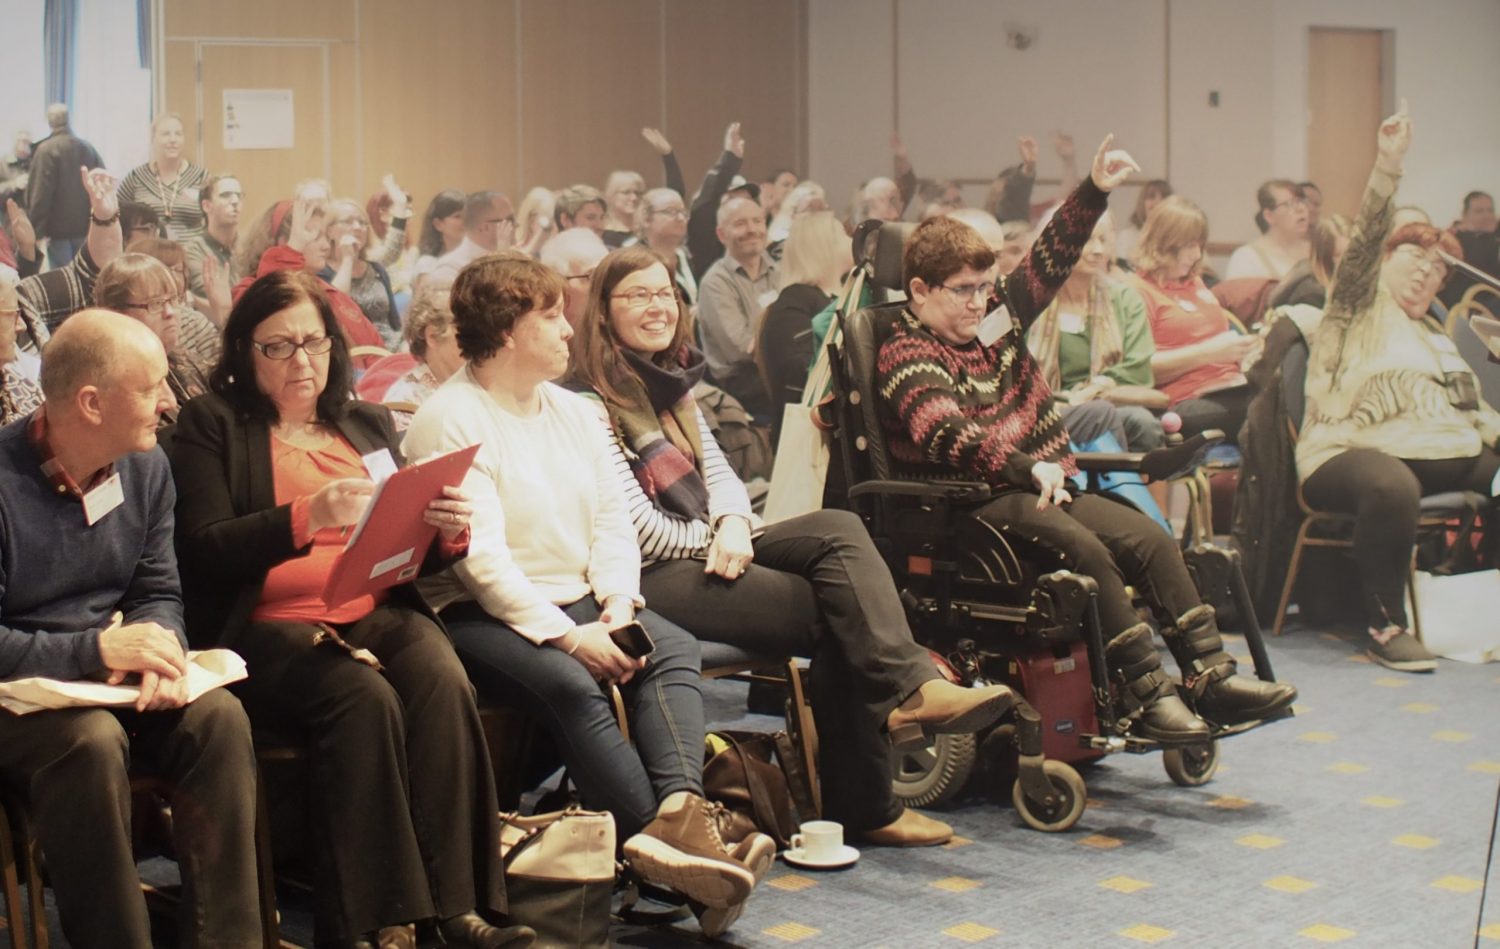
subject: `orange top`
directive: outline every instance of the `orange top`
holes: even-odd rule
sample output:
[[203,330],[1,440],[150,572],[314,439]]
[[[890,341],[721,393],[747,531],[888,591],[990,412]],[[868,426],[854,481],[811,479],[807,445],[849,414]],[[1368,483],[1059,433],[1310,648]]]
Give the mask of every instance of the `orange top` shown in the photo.
[[369,594],[332,606],[324,603],[321,595],[335,562],[347,543],[348,529],[328,528],[310,534],[310,499],[325,483],[342,478],[368,478],[368,474],[356,449],[336,432],[327,446],[313,450],[302,449],[270,436],[276,504],[291,504],[293,544],[300,549],[312,540],[311,553],[288,560],[269,570],[259,604],[252,615],[253,621],[284,621],[339,624],[353,623],[365,617],[384,601],[387,593]]

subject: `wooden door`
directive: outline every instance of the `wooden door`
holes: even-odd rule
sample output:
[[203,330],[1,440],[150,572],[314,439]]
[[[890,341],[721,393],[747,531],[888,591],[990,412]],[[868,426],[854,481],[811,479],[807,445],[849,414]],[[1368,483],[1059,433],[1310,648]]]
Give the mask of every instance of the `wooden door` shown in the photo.
[[1308,51],[1308,177],[1319,186],[1324,196],[1323,213],[1338,212],[1353,218],[1357,214],[1359,202],[1376,154],[1375,134],[1390,104],[1384,101],[1384,50],[1387,44],[1382,30],[1311,28]]
[[[309,178],[331,178],[328,46],[317,42],[309,44],[206,42],[199,45],[198,92],[202,118],[198,153],[211,171],[233,171],[254,193],[246,193],[246,215],[253,217],[276,200],[290,197],[297,182]],[[291,89],[293,98],[294,136],[292,149],[224,149],[224,89]]]

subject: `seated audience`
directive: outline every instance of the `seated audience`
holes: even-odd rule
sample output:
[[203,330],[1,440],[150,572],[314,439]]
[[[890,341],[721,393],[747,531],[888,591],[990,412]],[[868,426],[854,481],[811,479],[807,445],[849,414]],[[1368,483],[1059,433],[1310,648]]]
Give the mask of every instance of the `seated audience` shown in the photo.
[[545,241],[554,233],[554,219],[557,196],[549,189],[542,187],[533,187],[523,198],[516,212],[517,221],[516,232],[517,248],[529,256],[536,257]]
[[1184,437],[1210,429],[1221,430],[1232,443],[1243,423],[1251,393],[1241,367],[1256,358],[1262,345],[1259,337],[1232,332],[1227,314],[1200,276],[1208,230],[1207,219],[1199,207],[1178,194],[1163,200],[1147,218],[1130,283],[1145,301],[1156,351],[1150,363],[1158,387],[1166,394],[1173,410],[1181,416]]
[[366,256],[370,262],[385,268],[395,298],[399,299],[410,288],[411,270],[417,255],[408,226],[411,214],[410,196],[397,183],[393,175],[387,174],[382,177],[382,189],[368,199],[364,207],[365,218],[368,222],[372,240]]
[[17,334],[20,323],[20,313],[16,287],[8,280],[0,278],[0,427],[25,416],[42,403],[42,392],[38,383],[19,369],[16,364],[20,356],[17,345]]
[[[1064,402],[1063,421],[1078,444],[1086,444],[1104,430],[1113,430],[1121,449],[1146,452],[1163,444],[1163,429],[1152,409],[1165,410],[1167,398],[1155,388],[1151,365],[1155,349],[1145,305],[1137,291],[1108,279],[1112,218],[1107,210],[1098,219],[1068,277],[1026,333],[1028,346],[1048,387]],[[1096,400],[1112,405],[1114,412],[1104,413],[1106,429],[1086,433],[1084,414]]]
[[158,211],[149,204],[134,202],[121,202],[120,207],[120,221],[126,243],[145,238],[165,238],[165,233]]
[[772,171],[764,180],[759,183],[761,204],[768,221],[774,220],[780,210],[782,202],[799,183],[799,176],[789,169],[781,168]]
[[1170,183],[1163,179],[1151,179],[1141,186],[1137,197],[1137,201],[1125,227],[1116,230],[1115,241],[1115,258],[1126,264],[1133,259],[1139,244],[1141,231],[1150,212],[1164,199],[1171,196],[1173,192]]
[[775,217],[768,226],[768,242],[774,256],[779,258],[781,246],[786,240],[795,221],[808,214],[830,210],[824,188],[816,182],[808,180],[796,183],[778,203],[779,207]]
[[1312,231],[1309,257],[1291,269],[1272,293],[1268,301],[1270,308],[1303,304],[1322,309],[1326,303],[1328,290],[1338,263],[1346,252],[1351,234],[1351,224],[1345,216],[1335,213],[1321,218]]
[[1262,184],[1257,193],[1259,209],[1254,219],[1263,236],[1236,249],[1229,258],[1224,276],[1225,280],[1247,277],[1256,277],[1281,280],[1294,265],[1307,257],[1310,218],[1307,204],[1298,186],[1289,180],[1277,179]]
[[607,206],[604,197],[597,189],[585,184],[576,184],[557,193],[554,211],[556,228],[559,232],[576,227],[586,228],[603,238],[607,213]]
[[1312,181],[1305,181],[1297,183],[1297,188],[1301,191],[1309,212],[1309,234],[1315,229],[1321,219],[1321,210],[1323,203],[1323,194],[1320,187]]
[[[1485,192],[1475,191],[1465,195],[1462,218],[1453,226],[1453,232],[1462,250],[1465,262],[1492,276],[1500,277],[1500,233],[1496,229],[1496,214],[1492,197]],[[1443,303],[1452,308],[1477,281],[1468,274],[1460,271],[1447,281],[1440,295]],[[1482,301],[1493,309],[1494,299],[1491,295]]]
[[510,248],[513,244],[516,232],[516,220],[510,200],[500,192],[482,191],[469,194],[465,200],[463,224],[465,237],[459,246],[440,257],[433,266],[430,275],[438,285],[447,286],[467,264],[485,255]]
[[[691,393],[706,366],[691,342],[691,316],[676,296],[664,259],[638,246],[615,252],[602,262],[590,292],[590,309],[573,341],[573,382],[597,405],[597,417],[609,434],[613,476],[623,490],[647,568],[641,577],[641,590],[656,611],[704,640],[731,643],[753,653],[811,655],[821,762],[823,813],[869,844],[900,846],[938,845],[952,838],[952,827],[904,808],[890,791],[888,742],[921,744],[931,734],[987,728],[1008,706],[1002,687],[963,689],[941,678],[924,648],[914,643],[890,575],[858,517],[844,511],[821,511],[768,525],[762,532],[743,485],[730,469]],[[848,243],[832,213],[803,219],[789,239],[789,257],[801,254],[799,226],[823,219]]]
[[689,306],[696,304],[698,287],[685,245],[688,215],[682,196],[671,188],[655,188],[645,193],[637,208],[634,242],[642,244],[674,264],[673,279]]
[[[505,909],[492,770],[472,690],[440,623],[409,583],[333,605],[321,599],[330,571],[375,490],[361,457],[379,451],[399,465],[398,438],[384,408],[350,400],[351,363],[323,284],[307,273],[278,271],[254,281],[237,301],[225,330],[225,357],[212,373],[212,392],[185,405],[171,446],[178,491],[176,534],[184,564],[188,631],[194,642],[229,647],[245,658],[250,677],[236,687],[253,722],[311,744],[311,824],[323,830],[313,836],[315,932],[318,941],[367,939],[383,944],[391,927],[432,919],[448,944],[489,947],[530,942],[522,933],[498,931],[475,912]],[[463,554],[471,507],[462,490],[448,489],[422,515],[441,535],[424,566],[437,569]]]
[[586,309],[589,288],[595,267],[608,252],[608,248],[593,230],[585,227],[574,227],[561,232],[543,246],[540,256],[541,263],[556,272],[564,280],[564,313],[568,323],[576,329]]
[[607,246],[618,247],[633,235],[637,209],[646,190],[644,178],[635,171],[618,170],[610,173],[603,194],[606,206],[606,217],[602,236]]
[[[166,383],[169,368],[159,342],[146,328],[118,314],[89,310],[72,316],[47,347],[42,374],[45,405],[0,430],[0,678],[105,679],[113,684],[139,674],[140,695],[132,708],[79,707],[0,715],[0,778],[24,790],[67,941],[74,946],[153,946],[151,929],[132,850],[130,768],[142,764],[167,778],[177,858],[184,882],[179,937],[186,945],[261,946],[254,841],[256,765],[244,710],[229,691],[217,688],[188,703],[182,594],[171,536],[175,491],[166,458],[155,446],[159,416],[175,404]],[[115,483],[113,507],[100,487]]]
[[179,296],[174,278],[161,261],[144,253],[128,251],[105,267],[95,284],[95,301],[97,306],[128,316],[146,326],[158,339],[166,355],[167,365],[166,381],[176,403],[159,415],[164,425],[176,422],[180,407],[208,390],[208,363],[181,342],[179,316],[183,311],[175,305]]
[[[1017,272],[998,283],[994,252],[971,227],[943,216],[919,224],[904,252],[903,273],[911,302],[894,334],[882,346],[877,361],[880,410],[893,460],[902,476],[984,481],[1003,491],[974,514],[999,529],[1021,533],[1062,556],[1064,565],[1095,579],[1108,665],[1139,735],[1169,742],[1205,740],[1210,729],[1184,705],[1162,670],[1149,625],[1140,621],[1125,583],[1132,583],[1146,598],[1195,698],[1196,710],[1207,720],[1223,726],[1262,718],[1284,711],[1296,695],[1293,688],[1234,675],[1236,662],[1223,647],[1212,606],[1202,602],[1174,541],[1151,520],[1128,505],[1091,493],[1073,499],[1068,478],[1077,472],[1060,413],[1023,335],[1063,283],[1106,207],[1108,193],[1137,166],[1125,151],[1111,151],[1108,137],[1095,156],[1092,173],[1060,207]],[[990,346],[978,340],[981,321],[997,302],[1005,304],[1010,324]]]
[[151,123],[151,159],[133,169],[120,181],[117,197],[121,204],[132,203],[146,204],[155,211],[165,229],[164,237],[184,243],[197,237],[204,228],[204,212],[200,205],[200,190],[208,177],[206,171],[188,160],[184,154],[186,142],[183,122],[179,113],[167,112],[158,115]]
[[765,312],[757,340],[756,360],[763,369],[773,408],[770,424],[779,433],[782,403],[800,403],[810,370],[817,356],[812,320],[838,295],[844,277],[853,266],[852,242],[832,212],[826,211],[801,217],[793,225],[787,238],[779,271],[780,293]]
[[242,186],[238,178],[231,174],[208,175],[199,191],[199,205],[204,216],[205,223],[202,233],[183,243],[186,256],[188,283],[191,292],[199,297],[206,297],[208,292],[204,263],[210,258],[226,274],[226,282],[232,285],[241,275],[234,275],[231,265],[235,246],[238,239],[238,226],[244,198]]
[[227,317],[231,304],[229,288],[216,272],[209,306],[215,315],[222,314],[217,320],[200,312],[191,305],[187,287],[185,249],[176,242],[154,237],[137,239],[127,246],[127,252],[147,255],[161,262],[167,269],[173,280],[171,307],[174,311],[181,348],[195,356],[206,367],[216,363],[222,350],[220,325]]
[[723,149],[718,159],[706,174],[697,193],[692,197],[689,212],[687,247],[694,274],[700,285],[706,273],[725,253],[724,243],[718,233],[718,216],[720,207],[733,193],[759,201],[759,187],[747,183],[739,173],[743,160],[745,145],[739,122],[732,122],[726,128],[723,139]]
[[1383,122],[1377,135],[1378,153],[1345,256],[1337,268],[1323,321],[1310,335],[1304,419],[1296,446],[1297,469],[1307,501],[1315,508],[1355,515],[1352,555],[1361,578],[1370,657],[1391,669],[1414,672],[1435,670],[1435,659],[1409,631],[1405,586],[1417,530],[1421,496],[1465,489],[1491,497],[1499,467],[1500,416],[1479,398],[1477,382],[1450,338],[1424,320],[1450,268],[1439,255],[1462,256],[1456,239],[1428,224],[1414,223],[1390,230],[1394,201],[1411,135],[1411,124],[1403,103],[1402,111]]
[[[330,255],[330,242],[323,224],[326,215],[325,204],[309,198],[299,198],[292,201],[281,201],[271,207],[257,220],[236,251],[236,267],[248,274],[234,287],[233,296],[236,302],[254,281],[270,273],[289,270],[318,275],[324,271]],[[383,339],[352,297],[320,279],[326,296],[336,315],[346,346],[383,348]],[[366,369],[377,356],[354,356],[356,369]]]
[[385,391],[379,400],[390,408],[398,431],[405,431],[415,410],[443,383],[463,367],[463,358],[459,350],[448,304],[448,294],[444,292],[430,295],[413,305],[407,314],[403,330],[409,351],[417,364],[397,378]]
[[456,249],[464,241],[464,222],[465,196],[460,190],[448,189],[440,192],[430,201],[424,213],[417,243],[418,257],[412,269],[412,286],[414,295],[420,295],[422,280],[429,274],[439,258]]
[[[555,272],[520,255],[492,255],[464,269],[453,288],[451,302],[459,348],[469,364],[420,407],[405,438],[406,449],[417,456],[478,444],[480,450],[462,487],[472,502],[473,537],[467,557],[423,588],[442,616],[475,687],[490,700],[516,705],[540,718],[552,734],[585,805],[611,811],[624,842],[625,856],[643,880],[674,887],[720,921],[743,904],[774,858],[774,842],[754,833],[731,851],[720,837],[716,806],[702,797],[703,723],[698,644],[688,633],[641,606],[640,555],[607,439],[592,408],[580,397],[549,382],[566,372],[572,331],[563,314],[564,282]],[[609,633],[639,621],[656,646],[648,659],[633,658],[618,647]],[[618,685],[628,710],[634,746],[620,734],[609,695],[599,682]]]
[[1497,226],[1497,218],[1493,199],[1491,195],[1482,191],[1470,191],[1464,198],[1461,218],[1452,226],[1455,232],[1461,234],[1495,234]]
[[731,197],[720,206],[718,214],[718,235],[726,253],[704,274],[699,286],[699,332],[707,359],[711,381],[737,399],[753,416],[770,425],[771,404],[751,353],[764,311],[777,298],[779,277],[776,263],[767,252],[764,215],[757,202],[747,197]]
[[100,270],[122,252],[123,244],[118,203],[115,199],[115,179],[103,169],[80,170],[81,183],[90,204],[90,223],[81,249],[65,265],[24,278],[17,287],[21,315],[32,351],[45,343],[47,335],[72,314],[91,305],[94,280]]
[[343,198],[327,205],[326,232],[331,251],[330,260],[318,275],[340,291],[350,295],[380,334],[386,349],[394,351],[401,343],[400,318],[390,277],[384,266],[371,258],[374,232],[363,208],[352,201]]

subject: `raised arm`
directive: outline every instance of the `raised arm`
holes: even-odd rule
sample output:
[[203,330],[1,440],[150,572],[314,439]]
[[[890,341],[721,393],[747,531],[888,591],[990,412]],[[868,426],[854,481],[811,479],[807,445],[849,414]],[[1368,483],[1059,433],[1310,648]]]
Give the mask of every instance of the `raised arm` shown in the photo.
[[1058,209],[1017,269],[1011,275],[1001,278],[1001,294],[1024,333],[1048,305],[1067,278],[1092,233],[1098,219],[1107,207],[1108,193],[1140,168],[1126,151],[1112,149],[1113,136],[1108,134],[1097,150],[1090,178],[1079,185]]
[[80,167],[83,186],[90,200],[91,222],[87,238],[87,247],[96,267],[101,270],[123,252],[123,237],[119,222],[119,204],[116,198],[114,177],[101,167],[90,170],[86,167]]
[[699,279],[723,252],[717,237],[717,215],[720,202],[732,179],[739,171],[742,163],[745,143],[740,131],[740,123],[734,121],[725,131],[724,150],[718,161],[705,176],[698,193],[692,201],[687,229],[686,241],[695,278]]
[[382,185],[391,200],[392,221],[381,244],[366,256],[369,261],[388,267],[397,261],[405,249],[408,223],[411,213],[409,196],[396,182],[392,174],[386,174],[382,179]]
[[1381,124],[1377,134],[1377,159],[1370,175],[1346,253],[1336,268],[1325,317],[1325,324],[1340,325],[1350,323],[1371,310],[1377,293],[1383,243],[1389,230],[1395,207],[1394,199],[1403,170],[1404,156],[1410,144],[1412,128],[1404,99],[1399,111]]
[[647,127],[642,129],[642,136],[660,156],[663,165],[664,177],[664,186],[676,192],[686,200],[686,186],[684,177],[670,141],[657,129]]

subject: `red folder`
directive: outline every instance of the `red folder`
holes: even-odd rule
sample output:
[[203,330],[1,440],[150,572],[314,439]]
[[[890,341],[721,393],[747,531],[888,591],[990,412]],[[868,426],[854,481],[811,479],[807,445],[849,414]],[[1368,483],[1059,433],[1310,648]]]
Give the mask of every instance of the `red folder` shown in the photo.
[[443,497],[443,487],[460,485],[480,446],[473,445],[405,467],[383,480],[331,572],[321,597],[330,607],[415,579],[438,530],[425,522],[422,516],[429,503]]

